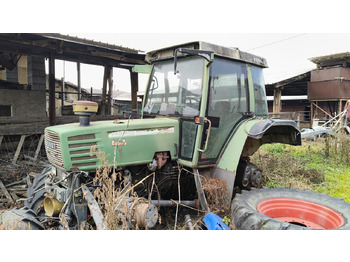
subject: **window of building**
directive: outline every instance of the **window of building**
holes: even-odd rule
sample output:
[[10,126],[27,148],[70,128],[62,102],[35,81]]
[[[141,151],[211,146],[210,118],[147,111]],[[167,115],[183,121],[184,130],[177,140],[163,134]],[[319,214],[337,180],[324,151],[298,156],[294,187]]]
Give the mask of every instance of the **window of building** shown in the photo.
[[9,116],[13,115],[11,113],[12,109],[11,111],[11,106],[9,105],[0,105],[0,117],[3,116]]

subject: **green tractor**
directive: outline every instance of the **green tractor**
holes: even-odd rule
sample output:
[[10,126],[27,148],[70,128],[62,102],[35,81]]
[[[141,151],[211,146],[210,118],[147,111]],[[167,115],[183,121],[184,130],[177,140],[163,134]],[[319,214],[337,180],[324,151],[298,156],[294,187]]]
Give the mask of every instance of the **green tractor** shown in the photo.
[[[165,206],[174,206],[181,204],[210,212],[208,193],[202,183],[211,179],[222,181],[226,193],[225,198],[231,207],[231,223],[235,229],[308,229],[312,228],[341,229],[348,228],[349,206],[345,201],[307,191],[261,188],[262,176],[258,167],[250,162],[250,158],[261,145],[268,143],[282,143],[301,146],[301,137],[294,121],[269,118],[262,68],[268,67],[265,59],[236,49],[223,47],[203,42],[193,42],[150,52],[146,55],[147,65],[135,66],[133,72],[150,74],[143,102],[141,119],[124,119],[90,122],[88,117],[98,111],[95,103],[78,100],[74,105],[74,112],[80,116],[80,123],[47,127],[45,131],[45,146],[48,159],[52,165],[35,178],[33,185],[29,189],[24,208],[12,211],[36,228],[42,228],[50,222],[64,229],[63,220],[69,228],[79,229],[84,221],[88,221],[98,229],[107,229],[101,206],[93,194],[102,187],[95,179],[101,164],[101,151],[105,161],[111,164],[108,175],[119,174],[113,181],[113,188],[120,188],[120,197],[115,206],[115,213],[122,213],[130,228],[153,228],[157,223],[159,209]],[[130,211],[121,211],[118,206],[122,200]]]

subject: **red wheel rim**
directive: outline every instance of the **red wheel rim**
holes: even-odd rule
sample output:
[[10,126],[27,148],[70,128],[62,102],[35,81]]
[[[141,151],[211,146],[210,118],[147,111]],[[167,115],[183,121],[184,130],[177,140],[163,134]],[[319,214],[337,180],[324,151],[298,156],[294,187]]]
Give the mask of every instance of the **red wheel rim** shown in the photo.
[[315,229],[333,229],[338,228],[344,224],[344,219],[342,215],[334,210],[323,205],[308,201],[296,199],[288,198],[274,198],[261,201],[257,206],[257,210],[262,214],[277,220],[299,225]]

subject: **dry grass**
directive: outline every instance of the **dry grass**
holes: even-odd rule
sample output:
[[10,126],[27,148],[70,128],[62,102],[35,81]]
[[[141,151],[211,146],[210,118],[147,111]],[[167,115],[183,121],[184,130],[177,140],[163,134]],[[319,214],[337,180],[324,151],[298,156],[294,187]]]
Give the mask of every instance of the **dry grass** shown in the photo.
[[[120,215],[121,212],[117,212],[115,211],[118,198],[121,194],[121,189],[115,187],[117,179],[121,180],[121,173],[112,172],[112,168],[111,164],[107,161],[107,157],[105,153],[98,149],[94,148],[93,147],[92,152],[96,152],[96,154],[99,160],[99,165],[96,171],[96,174],[94,178],[94,185],[98,185],[94,193],[94,195],[100,205],[101,210],[104,215],[104,222],[108,229],[112,230],[121,229],[129,229],[125,216]],[[119,209],[124,211],[126,214],[127,204],[124,202],[120,201]]]
[[340,131],[334,136],[327,136],[324,140],[324,151],[325,157],[333,160],[338,163],[345,163],[350,166],[350,146],[349,135],[347,135],[344,131]]
[[305,166],[306,160],[300,158],[296,158],[287,153],[285,154],[270,154],[262,151],[258,151],[254,156],[254,161],[259,167],[262,171],[263,179],[263,185],[269,187],[276,187],[295,188],[303,190],[309,189],[311,190],[313,185],[317,184],[321,184],[325,179],[324,174],[318,170],[314,169],[310,169]]
[[[107,155],[98,149],[92,149],[96,154],[99,160],[99,165],[96,171],[96,174],[93,181],[95,185],[99,185],[94,192],[94,196],[100,205],[101,210],[104,216],[104,223],[109,230],[116,230],[139,229],[143,224],[140,220],[137,212],[134,211],[144,203],[148,203],[147,199],[138,197],[134,189],[136,187],[152,176],[154,177],[154,173],[150,174],[134,185],[126,189],[121,172],[114,172],[117,168],[115,162],[113,167],[107,160]],[[144,229],[148,229],[148,225],[146,225]],[[158,216],[157,219],[161,219]]]
[[229,213],[230,209],[230,200],[229,195],[230,195],[227,188],[227,181],[219,179],[220,178],[214,178],[206,177],[204,176],[202,181],[203,185],[203,190],[205,191],[208,204],[211,211],[212,212],[219,215],[226,215]]

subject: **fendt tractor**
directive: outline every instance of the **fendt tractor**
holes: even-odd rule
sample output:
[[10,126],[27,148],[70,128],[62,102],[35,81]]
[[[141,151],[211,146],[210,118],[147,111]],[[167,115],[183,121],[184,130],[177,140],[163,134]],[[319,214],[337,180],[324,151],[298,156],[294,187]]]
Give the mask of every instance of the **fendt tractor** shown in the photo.
[[[241,229],[349,229],[350,207],[343,199],[332,198],[327,195],[292,189],[270,188],[262,187],[262,172],[249,158],[265,143],[281,143],[301,146],[301,137],[295,121],[269,118],[263,75],[263,69],[267,67],[266,59],[232,48],[227,48],[203,42],[192,42],[181,45],[153,51],[146,54],[146,65],[133,66],[133,72],[149,74],[140,117],[93,122],[88,118],[97,112],[97,104],[89,101],[76,101],[73,106],[75,114],[80,115],[80,122],[45,128],[45,147],[48,159],[52,166],[44,169],[34,180],[23,207],[3,213],[3,221],[9,221],[15,217],[30,224],[32,229],[43,229],[51,225],[61,228],[80,229],[84,221],[97,229],[108,229],[103,204],[96,196],[96,190],[103,190],[100,180],[96,180],[97,174],[101,172],[101,153],[104,161],[110,163],[109,176],[114,174],[112,194],[119,189],[112,211],[122,215],[130,228],[154,228],[158,222],[159,212],[163,207],[182,205],[200,209],[205,212],[211,212],[208,202],[208,192],[203,184],[206,180],[219,179],[225,187],[225,199],[229,202],[232,228]],[[122,201],[126,209],[120,208]]]

